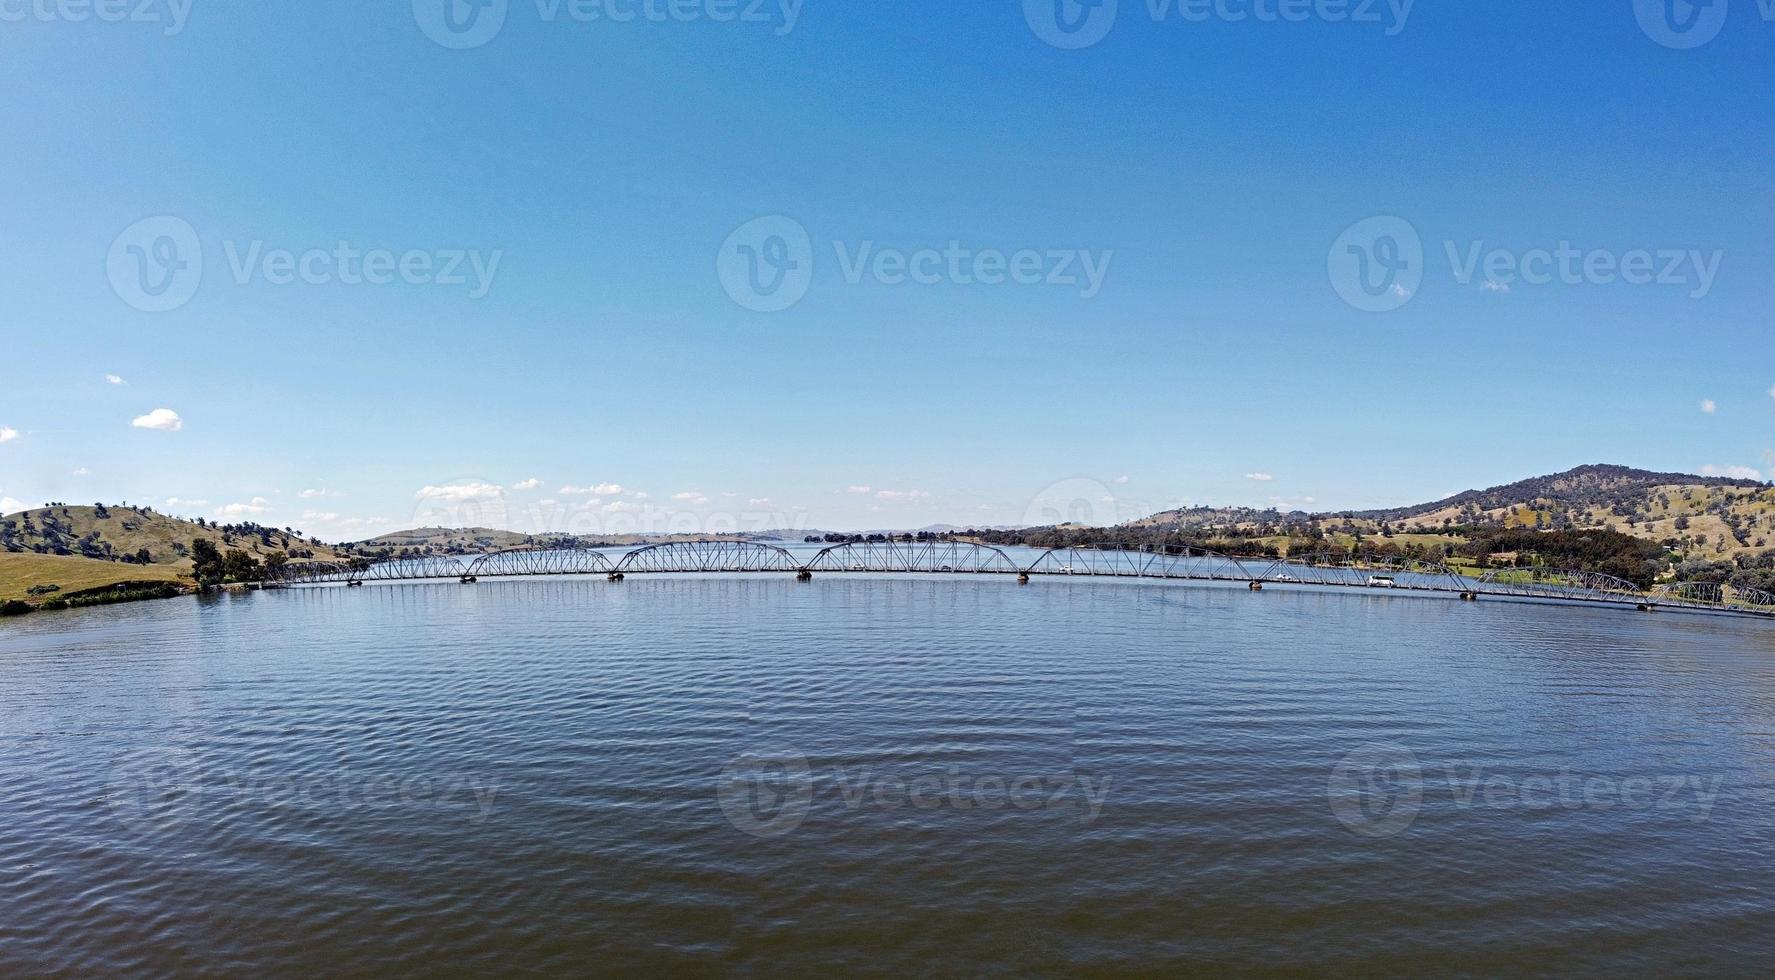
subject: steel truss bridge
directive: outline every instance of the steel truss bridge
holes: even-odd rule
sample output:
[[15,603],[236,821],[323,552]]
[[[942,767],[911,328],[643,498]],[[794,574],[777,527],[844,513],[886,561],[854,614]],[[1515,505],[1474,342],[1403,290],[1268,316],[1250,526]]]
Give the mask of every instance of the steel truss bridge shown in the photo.
[[1450,594],[1469,600],[1496,598],[1584,603],[1643,610],[1674,609],[1775,617],[1775,594],[1696,583],[1661,585],[1649,593],[1624,580],[1597,573],[1521,568],[1494,570],[1474,579],[1438,562],[1353,560],[1346,555],[1323,554],[1281,559],[1231,556],[1198,549],[1168,552],[1072,548],[1049,550],[1031,563],[1021,563],[999,548],[967,542],[861,542],[831,546],[810,557],[757,542],[708,540],[650,545],[617,556],[600,550],[510,550],[473,557],[438,556],[373,562],[291,564],[271,584],[281,586],[441,581],[475,582],[482,578],[604,575],[617,582],[632,574],[793,574],[805,581],[817,573],[1005,575],[1026,583],[1037,577],[1081,577],[1243,583],[1255,591],[1270,586],[1301,586]]

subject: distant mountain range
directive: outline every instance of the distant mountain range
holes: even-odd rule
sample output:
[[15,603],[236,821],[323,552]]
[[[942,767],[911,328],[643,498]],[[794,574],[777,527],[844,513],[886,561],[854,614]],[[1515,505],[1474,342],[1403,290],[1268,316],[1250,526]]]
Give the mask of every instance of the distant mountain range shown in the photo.
[[1770,485],[1755,480],[1698,476],[1686,474],[1648,471],[1617,465],[1586,465],[1562,473],[1523,480],[1485,490],[1470,490],[1441,501],[1411,507],[1355,512],[1348,516],[1377,520],[1400,521],[1440,514],[1452,509],[1498,512],[1532,503],[1569,508],[1610,508],[1642,504],[1647,497],[1672,487],[1762,489]]
[[1681,551],[1712,557],[1768,548],[1775,535],[1775,486],[1754,480],[1655,472],[1614,465],[1586,465],[1558,474],[1527,479],[1483,490],[1471,490],[1437,501],[1408,507],[1313,514],[1244,508],[1200,508],[1168,511],[1124,525],[1128,527],[1220,532],[1233,536],[1267,536],[1310,525],[1365,534],[1392,531],[1432,533],[1458,527],[1519,527],[1549,529],[1610,528],[1654,541],[1675,543]]

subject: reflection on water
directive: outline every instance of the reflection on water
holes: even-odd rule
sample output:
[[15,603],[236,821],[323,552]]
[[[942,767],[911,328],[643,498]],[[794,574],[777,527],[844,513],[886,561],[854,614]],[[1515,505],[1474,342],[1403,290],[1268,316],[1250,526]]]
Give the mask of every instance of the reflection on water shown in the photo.
[[534,581],[282,592],[31,616],[0,631],[0,968],[8,972],[744,971],[1162,971],[1741,972],[1768,955],[1775,888],[1775,632],[1760,622],[1395,597],[1086,581],[741,578]]

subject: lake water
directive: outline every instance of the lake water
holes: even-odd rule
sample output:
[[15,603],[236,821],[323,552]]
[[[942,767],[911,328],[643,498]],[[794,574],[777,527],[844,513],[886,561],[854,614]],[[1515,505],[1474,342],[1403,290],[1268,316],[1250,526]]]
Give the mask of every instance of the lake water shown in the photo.
[[1283,973],[1758,974],[1775,954],[1775,628],[1760,621],[1397,596],[1109,582],[823,576],[803,585],[783,577],[517,581],[274,592],[31,616],[0,626],[0,973],[650,972],[663,974],[1236,972]]

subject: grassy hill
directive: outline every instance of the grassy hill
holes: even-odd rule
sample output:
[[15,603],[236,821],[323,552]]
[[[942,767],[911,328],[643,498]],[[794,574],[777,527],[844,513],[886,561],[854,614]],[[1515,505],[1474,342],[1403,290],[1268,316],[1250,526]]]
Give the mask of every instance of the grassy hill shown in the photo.
[[1562,473],[1465,493],[1416,507],[1317,514],[1245,508],[1200,508],[1170,511],[1107,529],[1071,525],[969,534],[989,542],[1043,547],[1202,548],[1238,554],[1299,556],[1319,552],[1433,560],[1475,571],[1533,565],[1604,572],[1645,585],[1661,582],[1710,583],[1775,592],[1775,486],[1755,481],[1652,472],[1616,466],[1586,466]]
[[82,506],[59,504],[0,517],[0,551],[83,557],[106,561],[129,561],[138,564],[145,548],[148,563],[190,569],[189,547],[194,539],[207,539],[220,550],[239,549],[259,558],[281,550],[295,559],[333,560],[339,553],[291,529],[266,528],[252,523],[235,524],[199,523],[163,515],[150,508],[100,505]]
[[121,585],[170,583],[187,586],[193,584],[185,571],[170,565],[135,565],[71,556],[45,555],[28,553],[0,553],[0,603],[12,600],[39,602],[57,596],[64,597],[81,592],[115,587]]
[[504,550],[531,546],[538,540],[534,536],[488,528],[440,528],[415,529],[390,533],[348,546],[351,550],[361,553],[376,553],[386,550],[399,555],[434,554],[465,554]]
[[1218,532],[1234,537],[1286,537],[1317,531],[1334,540],[1381,534],[1466,540],[1476,530],[1521,528],[1547,530],[1610,529],[1663,545],[1692,559],[1729,560],[1775,547],[1775,487],[1754,481],[1651,472],[1618,466],[1595,465],[1482,490],[1469,491],[1440,501],[1396,509],[1313,514],[1234,508],[1169,511],[1132,523],[1131,527]]
[[[291,529],[272,529],[249,523],[226,525],[173,518],[146,507],[54,505],[0,516],[0,601],[19,600],[39,603],[57,595],[130,583],[192,583],[191,543],[199,539],[208,541],[221,552],[240,550],[260,561],[280,551],[298,562],[339,560],[341,553]],[[44,587],[36,594],[29,594],[33,587]]]

